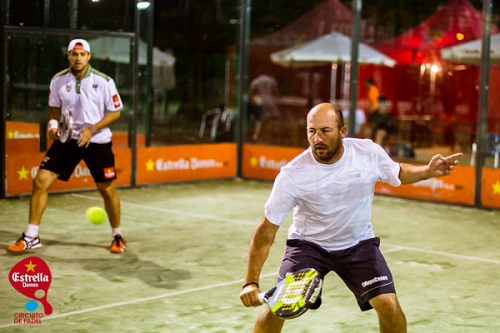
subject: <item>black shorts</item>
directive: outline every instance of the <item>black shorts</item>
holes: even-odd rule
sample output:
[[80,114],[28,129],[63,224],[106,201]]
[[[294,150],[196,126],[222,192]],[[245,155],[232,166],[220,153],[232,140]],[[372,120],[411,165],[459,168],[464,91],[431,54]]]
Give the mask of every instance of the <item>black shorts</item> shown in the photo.
[[378,121],[375,125],[375,129],[381,129],[386,131],[390,134],[392,134],[396,132],[396,120],[391,114],[387,113],[385,114],[380,114],[378,117]]
[[[337,251],[328,251],[313,243],[300,240],[287,240],[287,244],[286,251],[279,272],[278,281],[284,278],[288,272],[293,272],[303,268],[315,268],[324,278],[330,271],[334,271],[344,282],[354,295],[361,310],[365,311],[373,308],[368,301],[377,295],[389,293],[395,293],[395,289],[392,276],[387,264],[379,248],[380,243],[380,239],[377,237],[362,241],[356,245],[348,249]],[[319,297],[319,301],[316,308],[322,303]]]
[[73,139],[66,143],[56,141],[51,145],[42,162],[39,168],[51,171],[59,175],[57,179],[68,181],[79,162],[83,159],[96,183],[106,182],[116,179],[115,162],[114,155],[111,148],[112,144],[111,142],[103,144],[90,143],[89,147],[78,147],[77,140]]
[[371,127],[375,127],[379,124],[381,115],[379,109],[375,109],[377,110],[371,111],[368,115],[368,123],[369,123]]

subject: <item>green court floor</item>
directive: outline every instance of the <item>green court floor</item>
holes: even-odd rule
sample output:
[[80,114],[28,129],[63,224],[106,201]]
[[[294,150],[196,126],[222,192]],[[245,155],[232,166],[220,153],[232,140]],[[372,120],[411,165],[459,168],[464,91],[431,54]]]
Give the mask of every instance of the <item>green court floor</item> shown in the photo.
[[[248,245],[253,229],[262,217],[264,204],[270,192],[272,183],[241,180],[225,180],[194,183],[162,185],[133,189],[119,189],[122,206],[122,227],[128,250],[122,255],[111,254],[108,250],[111,239],[109,224],[93,225],[86,221],[85,210],[91,206],[102,206],[102,201],[96,191],[51,195],[40,231],[43,248],[15,256],[4,249],[16,240],[25,229],[27,221],[29,197],[0,200],[0,332],[92,332],[211,332],[251,332],[259,308],[246,308],[240,304],[239,294],[244,278]],[[381,247],[392,270],[401,303],[408,320],[409,332],[442,333],[496,332],[500,330],[500,302],[497,292],[500,275],[500,212],[376,196],[373,211],[374,232],[383,239]],[[284,332],[339,332],[354,333],[379,332],[375,311],[360,312],[351,293],[333,273],[325,278],[322,307],[286,323]],[[43,316],[40,324],[14,324],[15,317],[28,312],[24,307],[30,299],[17,292],[9,283],[9,272],[16,263],[29,256],[41,257],[51,269],[53,279],[47,297],[54,310],[51,315]],[[263,289],[273,285],[284,248],[289,217],[285,227],[280,231],[264,269],[260,283]],[[32,313],[43,314],[42,304]]]

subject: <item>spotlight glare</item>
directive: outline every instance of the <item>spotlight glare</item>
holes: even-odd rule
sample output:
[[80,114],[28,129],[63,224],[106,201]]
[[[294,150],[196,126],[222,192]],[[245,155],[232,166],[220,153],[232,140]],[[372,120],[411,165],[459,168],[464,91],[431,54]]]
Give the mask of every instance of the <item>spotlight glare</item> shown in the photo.
[[137,9],[140,10],[144,10],[148,8],[152,4],[148,1],[139,1],[137,4]]

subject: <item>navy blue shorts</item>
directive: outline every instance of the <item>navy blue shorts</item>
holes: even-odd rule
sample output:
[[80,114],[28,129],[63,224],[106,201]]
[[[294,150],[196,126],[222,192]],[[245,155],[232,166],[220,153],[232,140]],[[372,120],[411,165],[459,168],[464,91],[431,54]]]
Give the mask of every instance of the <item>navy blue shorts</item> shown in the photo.
[[[348,249],[336,251],[327,251],[314,243],[300,240],[291,239],[287,240],[287,245],[284,257],[279,272],[278,281],[284,278],[288,272],[293,272],[303,268],[315,268],[324,278],[329,272],[333,271],[341,278],[354,295],[361,310],[365,311],[373,308],[368,301],[377,295],[389,293],[395,293],[395,288],[390,270],[379,248],[380,243],[380,239],[376,237],[359,242],[358,244]],[[318,303],[312,308],[317,308],[321,303],[321,298],[318,298]]]
[[83,159],[96,183],[106,182],[116,179],[115,162],[114,155],[111,148],[112,144],[111,142],[103,144],[90,143],[88,147],[78,147],[77,140],[73,139],[66,143],[62,143],[59,141],[54,141],[47,152],[39,168],[51,171],[59,175],[57,179],[68,181],[79,162]]

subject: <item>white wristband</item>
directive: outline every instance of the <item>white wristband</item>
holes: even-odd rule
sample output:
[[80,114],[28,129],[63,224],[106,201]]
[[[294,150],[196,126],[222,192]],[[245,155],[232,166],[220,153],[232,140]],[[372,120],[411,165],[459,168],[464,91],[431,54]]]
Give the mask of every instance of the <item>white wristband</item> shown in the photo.
[[58,129],[58,126],[59,122],[55,119],[50,119],[48,123],[49,131],[53,129]]

